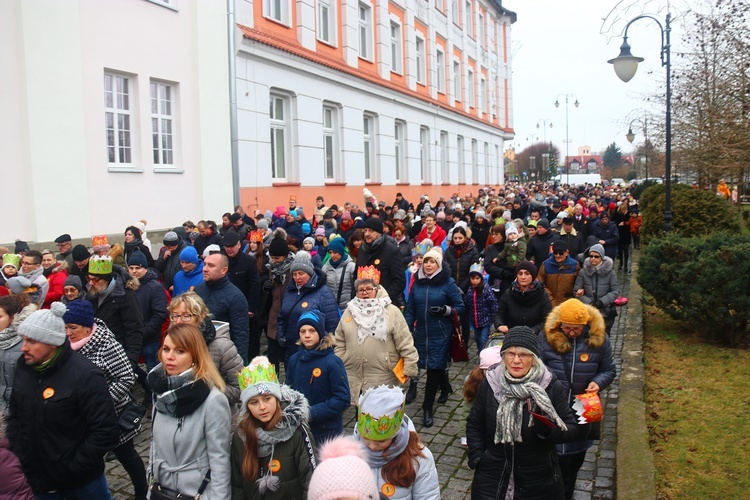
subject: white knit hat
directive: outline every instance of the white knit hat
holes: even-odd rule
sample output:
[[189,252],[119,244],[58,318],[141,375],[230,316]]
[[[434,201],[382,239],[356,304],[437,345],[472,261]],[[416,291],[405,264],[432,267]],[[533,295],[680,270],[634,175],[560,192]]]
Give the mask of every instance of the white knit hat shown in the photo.
[[65,342],[66,338],[65,324],[62,318],[67,310],[66,306],[60,302],[53,302],[49,310],[40,310],[36,311],[27,317],[21,324],[18,329],[19,335],[46,344],[53,346],[60,346]]

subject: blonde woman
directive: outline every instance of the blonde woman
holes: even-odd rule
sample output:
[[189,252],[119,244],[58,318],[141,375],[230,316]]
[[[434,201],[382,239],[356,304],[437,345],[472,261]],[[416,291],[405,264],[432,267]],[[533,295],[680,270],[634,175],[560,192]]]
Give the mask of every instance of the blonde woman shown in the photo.
[[230,499],[230,447],[231,415],[227,399],[224,395],[225,383],[212,360],[202,334],[196,326],[187,324],[172,325],[166,336],[158,355],[160,362],[148,375],[148,382],[154,394],[154,407],[149,471],[153,499],[156,490],[175,497],[179,494],[190,497],[200,494],[203,499]]

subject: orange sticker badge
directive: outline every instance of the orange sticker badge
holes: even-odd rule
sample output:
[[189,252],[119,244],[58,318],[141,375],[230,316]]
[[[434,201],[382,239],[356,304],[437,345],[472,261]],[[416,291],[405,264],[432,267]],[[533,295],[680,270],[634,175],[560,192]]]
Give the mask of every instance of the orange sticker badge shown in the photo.
[[394,494],[396,490],[395,486],[389,483],[384,483],[381,487],[381,493],[386,496],[390,498]]
[[346,322],[348,323],[352,321],[352,317],[350,316],[351,317],[347,317]]
[[303,302],[302,304],[301,302],[301,307],[303,308],[307,308],[308,306],[308,302]]
[[275,459],[270,462],[268,466],[269,470],[273,473],[277,473],[281,468],[281,463],[277,460]]
[[43,390],[43,397],[45,400],[50,398],[54,396],[55,392],[53,388],[49,387]]
[[322,372],[320,368],[317,367],[313,369],[312,373],[313,377],[317,377],[316,378],[321,376]]
[[587,362],[589,358],[589,354],[587,353],[582,353],[579,358],[581,362]]
[[[379,260],[381,259],[375,259],[374,263],[375,265],[379,265],[381,261]],[[390,486],[389,484],[388,486]],[[385,488],[385,485],[384,486]]]

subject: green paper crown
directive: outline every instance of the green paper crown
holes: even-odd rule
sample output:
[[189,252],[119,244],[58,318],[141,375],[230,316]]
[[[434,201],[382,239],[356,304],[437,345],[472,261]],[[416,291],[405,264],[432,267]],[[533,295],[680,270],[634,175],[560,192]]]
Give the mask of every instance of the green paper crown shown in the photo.
[[111,257],[107,256],[94,256],[89,260],[88,269],[89,274],[98,275],[107,275],[113,273],[113,261]]
[[374,417],[368,413],[360,412],[357,423],[357,428],[361,436],[367,439],[375,441],[384,441],[396,435],[402,424],[404,413],[403,407],[397,410],[393,415],[383,415],[378,418]]
[[266,358],[260,357],[253,360],[250,365],[244,367],[242,371],[237,374],[240,389],[243,390],[252,385],[262,382],[269,382],[279,384],[274,365],[269,362]]
[[2,268],[8,265],[12,265],[18,270],[20,266],[21,256],[17,254],[10,253],[2,255]]

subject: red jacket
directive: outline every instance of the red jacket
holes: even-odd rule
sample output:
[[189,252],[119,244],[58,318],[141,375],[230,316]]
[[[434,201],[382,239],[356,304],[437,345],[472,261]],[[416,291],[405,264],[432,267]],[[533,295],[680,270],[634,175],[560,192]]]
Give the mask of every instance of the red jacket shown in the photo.
[[55,264],[56,268],[47,278],[49,284],[49,288],[43,304],[42,309],[49,309],[51,304],[56,301],[60,301],[63,296],[64,283],[67,278],[68,274],[66,270],[60,268],[60,264]]
[[419,243],[423,240],[428,238],[432,240],[435,246],[440,246],[442,242],[446,236],[446,231],[436,224],[432,235],[428,235],[427,228],[426,226],[423,226],[420,232],[415,239],[415,243]]

